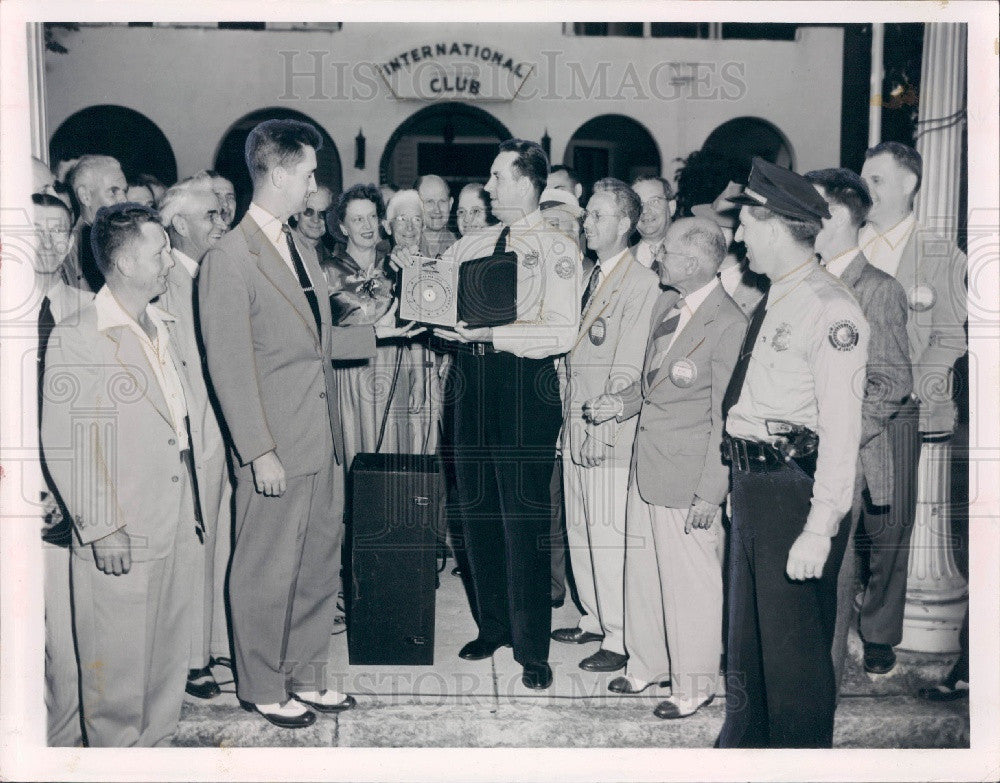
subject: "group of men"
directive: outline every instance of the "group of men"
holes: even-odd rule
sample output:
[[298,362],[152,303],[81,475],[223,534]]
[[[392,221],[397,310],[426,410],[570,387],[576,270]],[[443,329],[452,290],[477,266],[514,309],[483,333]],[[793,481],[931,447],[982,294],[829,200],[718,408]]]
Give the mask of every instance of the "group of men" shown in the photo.
[[[830,746],[836,697],[835,663],[850,620],[837,594],[853,590],[854,572],[840,563],[860,518],[874,544],[860,624],[869,671],[888,671],[901,630],[916,451],[922,433],[946,431],[955,424],[947,379],[964,346],[964,258],[912,221],[921,165],[915,150],[891,142],[869,150],[862,176],[840,169],[798,175],[756,158],[746,188],[734,184],[690,218],[672,220],[673,192],[665,179],[599,180],[583,211],[572,171],[551,171],[540,145],[516,138],[502,143],[485,188],[496,224],[445,237],[452,201],[440,177],[421,178],[427,253],[462,261],[510,251],[517,256],[517,318],[507,326],[435,328],[454,361],[449,377],[449,449],[478,634],[459,654],[477,661],[510,644],[528,688],[550,687],[549,642],[601,644],[579,664],[592,672],[624,672],[607,686],[615,693],[659,692],[658,718],[689,717],[719,692],[724,648],[727,714],[719,746]],[[204,698],[219,692],[208,665],[230,653],[241,704],[279,727],[298,728],[355,705],[353,697],[327,687],[327,657],[337,606],[345,467],[332,360],[373,357],[377,339],[412,333],[389,316],[373,326],[335,326],[308,222],[320,136],[309,124],[281,119],[256,126],[246,144],[253,196],[244,218],[230,230],[216,178],[206,172],[172,186],[152,208],[121,201],[124,181],[106,159],[79,174],[77,227],[54,197],[36,196],[40,251],[40,407],[45,478],[73,528],[46,550],[47,699],[51,745],[79,744],[79,710],[90,746],[168,744],[185,692]],[[568,549],[582,614],[578,626],[553,630],[553,476],[560,467]],[[414,254],[400,245],[391,256],[397,268],[413,263]],[[723,645],[723,585],[728,585],[728,637]],[[91,262],[100,276],[96,289],[84,273]],[[736,242],[745,244],[749,271],[739,262]],[[566,214],[583,230],[566,231]]]

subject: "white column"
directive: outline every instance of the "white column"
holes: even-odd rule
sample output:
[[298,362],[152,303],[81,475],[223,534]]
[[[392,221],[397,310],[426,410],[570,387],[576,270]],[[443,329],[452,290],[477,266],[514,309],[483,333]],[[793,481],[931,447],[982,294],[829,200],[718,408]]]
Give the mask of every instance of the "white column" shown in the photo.
[[[902,648],[919,652],[952,653],[959,651],[959,634],[968,600],[967,583],[956,567],[952,546],[950,503],[951,449],[950,436],[928,437],[922,445],[918,474],[917,507],[910,550]],[[953,241],[957,238],[962,132],[964,121],[966,70],[966,37],[964,24],[925,24],[918,124],[916,146],[923,159],[923,181],[917,207],[918,221]]]
[[45,99],[45,57],[44,28],[42,23],[27,23],[28,80],[32,155],[47,163],[48,159],[46,112]]

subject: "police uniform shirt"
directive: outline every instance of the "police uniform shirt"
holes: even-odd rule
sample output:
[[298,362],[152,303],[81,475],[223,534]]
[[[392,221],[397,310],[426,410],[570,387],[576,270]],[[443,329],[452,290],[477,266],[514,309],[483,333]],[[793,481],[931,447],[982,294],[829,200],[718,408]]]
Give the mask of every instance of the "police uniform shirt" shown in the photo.
[[858,303],[846,287],[812,260],[782,277],[772,281],[766,313],[749,362],[741,396],[728,413],[726,430],[732,437],[774,443],[787,425],[805,426],[819,435],[819,447],[811,505],[804,529],[832,537],[852,503],[857,456],[861,430],[861,409],[866,375],[869,329]]
[[915,215],[911,213],[905,218],[883,234],[879,234],[871,225],[867,224],[862,228],[859,234],[859,243],[869,263],[895,278],[901,259],[902,253],[916,224]]
[[[582,259],[580,251],[573,240],[547,224],[538,209],[511,224],[505,250],[515,252],[517,256],[517,320],[513,323],[492,328],[494,349],[527,358],[543,358],[563,354],[570,350],[576,340],[579,324],[582,289]],[[499,224],[481,230],[460,239],[443,254],[443,259],[461,262],[491,255],[504,226]]]

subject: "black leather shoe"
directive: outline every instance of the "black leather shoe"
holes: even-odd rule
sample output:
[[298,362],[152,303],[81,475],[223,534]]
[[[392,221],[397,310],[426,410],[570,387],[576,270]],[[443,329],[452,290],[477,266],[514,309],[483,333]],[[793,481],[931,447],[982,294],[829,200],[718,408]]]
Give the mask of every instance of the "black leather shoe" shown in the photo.
[[221,693],[221,689],[214,679],[211,671],[207,666],[200,669],[190,669],[185,687],[185,692],[194,697],[201,699],[211,699],[217,696]]
[[322,713],[335,713],[348,710],[356,706],[357,702],[351,695],[346,695],[342,701],[334,704],[325,704],[321,702],[311,701],[303,698],[298,695],[293,693],[292,698],[302,704]]
[[551,598],[551,607],[555,609],[560,608],[564,605],[565,597],[560,597],[558,598]]
[[292,729],[304,728],[312,725],[316,720],[316,714],[308,710],[299,715],[291,716],[286,716],[274,713],[264,712],[259,709],[256,704],[251,703],[240,700],[240,704],[243,709],[252,712],[256,712],[268,721],[279,728]]
[[581,644],[596,641],[603,641],[603,635],[586,632],[577,627],[556,629],[550,633],[553,640],[565,643],[572,643]]
[[600,648],[598,651],[584,659],[579,664],[580,668],[587,671],[598,672],[610,672],[617,671],[625,667],[629,656]]
[[466,660],[482,660],[490,657],[499,648],[505,646],[510,646],[510,641],[491,642],[478,638],[464,645],[459,653],[459,657]]
[[917,693],[918,697],[929,701],[940,702],[947,702],[969,697],[969,685],[967,681],[959,680],[953,685],[946,682],[941,683],[928,687],[921,687]]
[[[615,677],[609,684],[607,689],[611,692],[621,694],[637,694],[642,692],[655,683],[646,683],[642,688],[635,688],[632,681],[626,676]],[[667,680],[656,683],[659,687],[669,687],[671,680]]]
[[210,658],[209,666],[220,666],[228,668],[232,670],[233,666],[231,659],[229,657],[221,656],[214,656]]
[[896,663],[896,655],[890,645],[864,642],[864,667],[866,672],[874,674],[885,674],[891,671],[894,667]]
[[678,719],[687,717],[693,714],[703,707],[711,703],[714,699],[714,695],[703,702],[692,708],[684,706],[673,700],[669,699],[662,702],[654,709],[653,713],[657,718],[664,719]]
[[526,687],[537,690],[546,689],[551,685],[553,677],[551,667],[545,662],[526,663],[523,668],[522,682]]

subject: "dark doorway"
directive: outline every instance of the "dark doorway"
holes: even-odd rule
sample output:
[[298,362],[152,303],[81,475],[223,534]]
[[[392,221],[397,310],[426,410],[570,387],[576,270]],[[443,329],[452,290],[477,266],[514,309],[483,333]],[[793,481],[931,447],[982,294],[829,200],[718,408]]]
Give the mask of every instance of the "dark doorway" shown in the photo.
[[608,114],[593,118],[582,125],[573,135],[568,143],[564,157],[564,164],[573,168],[588,189],[596,180],[610,176],[629,182],[641,175],[659,176],[661,172],[661,159],[657,144],[647,129],[634,119],[625,116]]
[[121,163],[125,175],[130,178],[139,173],[151,174],[168,186],[177,181],[176,161],[170,143],[157,125],[141,113],[125,107],[113,105],[99,105],[86,108],[72,115],[62,123],[52,136],[49,145],[49,158],[52,163],[76,158],[84,154],[101,154],[113,156]]
[[717,127],[708,137],[702,146],[702,150],[720,153],[744,163],[748,171],[753,157],[758,156],[776,165],[794,170],[794,159],[791,147],[783,133],[772,123],[756,117],[740,117],[728,121]]
[[426,174],[438,174],[448,182],[454,197],[463,186],[471,182],[485,183],[488,179],[490,166],[498,151],[499,143],[513,136],[506,127],[488,112],[467,104],[448,102],[427,107],[415,113],[401,124],[387,142],[379,167],[380,182],[400,188],[410,188],[417,177]]
[[252,185],[245,161],[245,143],[250,132],[258,123],[271,119],[294,119],[312,124],[322,136],[323,147],[317,154],[316,181],[332,189],[335,199],[342,190],[342,171],[339,153],[332,139],[323,127],[309,116],[295,110],[279,108],[267,108],[250,113],[232,125],[221,141],[215,158],[214,169],[232,181],[236,192],[237,202],[236,222],[240,220],[248,207],[252,196]]

